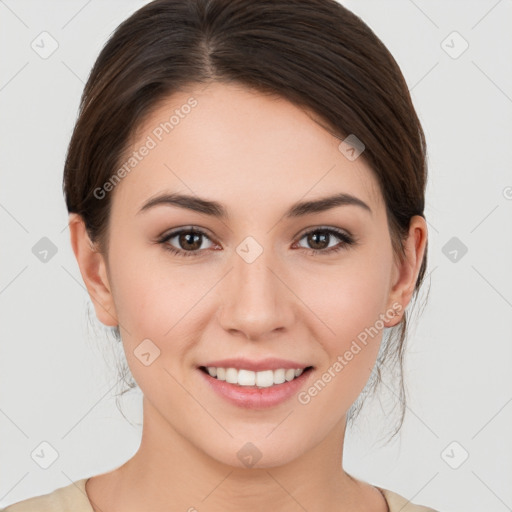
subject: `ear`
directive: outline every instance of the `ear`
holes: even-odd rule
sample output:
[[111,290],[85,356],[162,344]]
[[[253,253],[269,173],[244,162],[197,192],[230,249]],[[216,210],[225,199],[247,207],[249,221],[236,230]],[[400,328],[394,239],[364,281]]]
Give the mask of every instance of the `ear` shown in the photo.
[[[404,248],[405,256],[402,262],[397,262],[395,266],[392,287],[390,291],[388,307],[390,309],[395,310],[395,316],[389,321],[385,323],[386,327],[391,327],[398,324],[401,320],[403,314],[412,297],[425,252],[427,239],[427,225],[425,220],[422,216],[416,215],[411,218],[408,237],[404,244]],[[401,309],[397,309],[396,305],[400,303]]]
[[105,259],[94,244],[91,241],[86,230],[84,221],[80,215],[73,213],[69,217],[69,225],[71,242],[72,248],[78,263],[83,280],[93,303],[98,320],[105,325],[114,327],[118,325],[118,321],[110,285],[107,274],[107,265]]

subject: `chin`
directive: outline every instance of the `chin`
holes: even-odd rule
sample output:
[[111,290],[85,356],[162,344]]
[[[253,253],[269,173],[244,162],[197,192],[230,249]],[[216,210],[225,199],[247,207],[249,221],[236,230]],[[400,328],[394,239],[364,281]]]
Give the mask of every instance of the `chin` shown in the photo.
[[258,433],[253,430],[251,435],[235,436],[223,443],[203,447],[204,452],[212,458],[223,464],[240,469],[261,469],[277,467],[288,464],[301,455],[304,450],[304,443],[289,437],[286,432],[268,434],[272,429],[265,428]]

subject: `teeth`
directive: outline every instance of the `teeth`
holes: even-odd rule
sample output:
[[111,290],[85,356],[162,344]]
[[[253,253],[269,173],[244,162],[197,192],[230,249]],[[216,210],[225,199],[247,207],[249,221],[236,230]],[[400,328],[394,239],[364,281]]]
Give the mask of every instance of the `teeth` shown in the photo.
[[304,369],[281,369],[260,371],[256,372],[244,369],[212,367],[206,367],[210,376],[226,382],[243,386],[269,387],[277,384],[281,384],[286,381],[290,381],[299,376],[303,373]]
[[274,384],[280,384],[285,382],[285,375],[286,371],[283,369],[278,369],[273,372],[273,380]]
[[254,386],[256,383],[256,376],[255,372],[242,369],[238,371],[238,374],[234,383],[238,383],[239,385],[246,386]]
[[287,369],[285,372],[285,377],[286,381],[290,381],[294,379],[295,377],[295,370],[293,369]]

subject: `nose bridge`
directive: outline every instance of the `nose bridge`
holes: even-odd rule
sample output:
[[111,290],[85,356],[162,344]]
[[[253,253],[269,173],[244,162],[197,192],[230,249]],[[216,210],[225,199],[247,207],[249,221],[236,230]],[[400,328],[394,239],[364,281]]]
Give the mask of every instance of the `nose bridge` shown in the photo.
[[274,330],[287,327],[292,320],[293,315],[290,300],[286,293],[286,288],[274,273],[279,273],[278,259],[270,247],[265,247],[252,237],[247,237],[236,248],[232,255],[232,270],[229,274],[221,294],[221,310],[220,321],[224,329],[243,332],[248,338],[256,338],[264,336]]

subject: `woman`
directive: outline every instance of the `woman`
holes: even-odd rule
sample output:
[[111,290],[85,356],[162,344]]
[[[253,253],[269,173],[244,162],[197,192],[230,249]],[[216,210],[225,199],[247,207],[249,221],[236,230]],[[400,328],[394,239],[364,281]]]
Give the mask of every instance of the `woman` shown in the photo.
[[7,507],[7,512],[38,511],[112,512],[188,510],[364,511],[419,512],[433,509],[411,503],[396,493],[354,478],[342,468],[344,434],[368,386],[377,384],[381,365],[401,360],[406,332],[406,307],[418,291],[426,269],[427,235],[423,201],[427,175],[425,138],[399,67],[382,43],[361,20],[333,0],[253,1],[247,0],[155,0],[120,25],[99,56],[86,85],[64,168],[64,185],[72,247],[99,320],[117,331],[134,379],[143,392],[143,436],[137,453],[119,468]]

